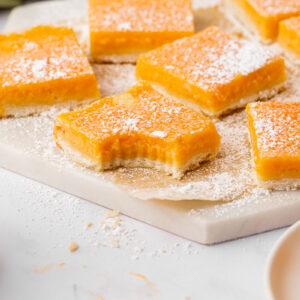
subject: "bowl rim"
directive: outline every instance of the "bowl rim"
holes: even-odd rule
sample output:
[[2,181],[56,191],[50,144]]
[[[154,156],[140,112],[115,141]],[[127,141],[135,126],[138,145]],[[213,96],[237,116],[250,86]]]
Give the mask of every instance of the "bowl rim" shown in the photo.
[[276,300],[272,287],[271,282],[271,273],[273,264],[277,254],[279,250],[285,242],[300,226],[300,220],[299,220],[286,230],[275,243],[272,248],[271,251],[268,256],[267,261],[265,268],[264,275],[264,286],[266,293],[267,299],[270,300]]

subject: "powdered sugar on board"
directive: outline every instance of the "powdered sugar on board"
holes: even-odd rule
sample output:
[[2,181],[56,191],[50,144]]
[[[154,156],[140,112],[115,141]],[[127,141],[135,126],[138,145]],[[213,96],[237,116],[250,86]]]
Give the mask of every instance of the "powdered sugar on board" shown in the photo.
[[[221,149],[215,160],[204,163],[197,170],[187,173],[182,180],[176,180],[154,170],[146,169],[136,169],[130,170],[122,169],[122,172],[116,173],[114,177],[115,182],[123,187],[131,196],[146,200],[156,199],[175,200],[197,200],[195,199],[218,201],[242,200],[257,199],[260,195],[262,199],[270,200],[274,197],[280,198],[285,193],[276,191],[271,192],[266,189],[258,188],[255,179],[252,162],[248,132],[247,119],[245,110],[226,117],[221,120],[215,120],[216,126],[222,138]],[[290,101],[289,91],[280,94],[281,101]],[[300,196],[300,191],[294,192]]]
[[[217,123],[218,130],[222,137],[222,143],[221,150],[215,161],[202,164],[198,170],[189,173],[181,180],[177,180],[161,173],[150,169],[143,169],[125,170],[121,173],[115,174],[115,182],[122,185],[132,196],[147,199],[169,199],[173,200],[190,199],[217,200],[230,200],[239,196],[253,183],[248,181],[248,175],[242,170],[247,170],[251,167],[245,158],[249,155],[247,145],[248,146],[247,134],[245,126],[240,131],[240,124],[230,120],[226,123],[222,122]],[[245,144],[245,151],[240,152],[239,145]],[[238,184],[241,180],[241,175],[243,175],[242,184]],[[239,119],[242,121],[244,114]],[[235,163],[236,167],[232,167]],[[234,143],[238,140],[239,143]],[[237,176],[239,172],[240,176]]]
[[130,64],[124,64],[120,65],[116,64],[109,65],[111,64],[94,64],[93,67],[100,87],[101,97],[114,96],[119,94],[127,90],[136,83],[135,74],[135,66]]
[[194,171],[187,173],[183,179],[177,180],[154,170],[146,169],[142,169],[124,170],[120,173],[116,173],[114,177],[115,182],[120,185],[131,195],[138,198],[146,199],[190,200],[197,199],[217,201],[227,201],[237,199],[250,194],[255,187],[255,183],[252,174],[250,146],[248,138],[248,133],[246,116],[245,112],[241,112],[220,121],[215,120],[216,126],[219,133],[222,137],[221,149],[215,160],[201,164],[200,168]]

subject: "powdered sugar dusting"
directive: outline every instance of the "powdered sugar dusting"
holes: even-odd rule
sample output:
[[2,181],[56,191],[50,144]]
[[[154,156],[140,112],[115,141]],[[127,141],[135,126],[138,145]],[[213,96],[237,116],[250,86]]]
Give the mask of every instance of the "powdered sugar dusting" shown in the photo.
[[244,41],[239,44],[234,41],[230,41],[224,46],[222,55],[218,56],[218,50],[216,47],[212,47],[206,57],[210,62],[209,67],[205,68],[206,63],[202,65],[200,61],[198,65],[193,65],[191,68],[191,80],[198,83],[202,88],[207,89],[212,86],[225,84],[233,80],[236,76],[241,75],[246,76],[264,66],[268,61],[273,56],[271,52],[258,44]]
[[224,32],[216,28],[209,28],[192,37],[185,38],[148,53],[143,56],[153,65],[158,65],[166,70],[170,73],[187,80],[191,83],[207,90],[229,83],[238,76],[246,76],[259,69],[275,59],[275,55],[268,49],[256,43],[242,40],[237,40]]
[[124,121],[123,130],[135,131],[138,130],[137,123],[138,125],[139,120],[138,116],[137,118],[129,118]]
[[163,138],[167,136],[167,133],[162,131],[155,131],[150,134],[152,136],[159,137]]
[[255,9],[255,10],[260,12],[263,16],[273,16],[285,14],[295,14],[300,13],[300,4],[298,0],[248,0],[251,6],[252,5]]
[[[11,84],[28,83],[34,83],[42,81],[48,81],[57,79],[62,78],[66,78],[71,71],[63,67],[63,56],[61,56],[59,60],[46,58],[42,59],[30,59],[28,58],[14,59],[9,62],[7,62],[6,67],[8,67],[5,71],[2,78],[3,82],[2,86],[7,86]],[[73,60],[67,56],[64,62]],[[76,59],[75,63],[81,63]],[[13,73],[16,76],[12,76]]]
[[249,112],[253,121],[253,125],[257,141],[256,145],[261,156],[275,156],[288,155],[292,157],[300,156],[300,103],[256,103],[252,104]]
[[119,23],[117,27],[118,30],[120,31],[125,30],[123,31],[127,31],[131,29],[131,23],[129,22],[125,22],[123,23]]
[[110,31],[158,32],[171,31],[193,31],[193,16],[189,1],[183,0],[169,1],[171,0],[146,0],[142,1],[136,0],[132,0],[120,1],[112,0],[106,2],[105,5],[96,1],[91,1],[89,14],[90,16],[90,22],[92,31],[97,31],[101,30],[105,32]]
[[[168,158],[173,156],[173,150],[169,150],[171,146],[187,141],[187,146],[191,147],[189,140],[199,134],[205,141],[206,145],[212,145],[208,139],[207,131],[211,139],[218,139],[217,133],[213,127],[210,119],[179,103],[170,98],[162,95],[152,88],[150,84],[142,82],[130,88],[129,91],[114,98],[107,98],[94,104],[83,111],[73,113],[58,119],[58,125],[67,128],[75,128],[90,138],[96,139],[100,143],[111,139],[111,133],[116,134],[115,139],[121,141],[124,134],[134,143],[138,144],[137,149],[149,149],[147,145],[151,137],[165,137],[168,148],[164,150],[158,149],[159,153],[162,151],[167,151]],[[122,144],[120,141],[120,146],[122,152]],[[144,139],[146,139],[146,146],[144,140]]]
[[22,34],[3,37],[0,42],[0,62],[1,66],[0,71],[0,86],[12,86],[22,84],[36,83],[60,79],[72,78],[75,76],[80,76],[89,74],[93,74],[92,70],[87,59],[80,48],[75,36],[71,30],[63,28],[45,27],[38,27]]

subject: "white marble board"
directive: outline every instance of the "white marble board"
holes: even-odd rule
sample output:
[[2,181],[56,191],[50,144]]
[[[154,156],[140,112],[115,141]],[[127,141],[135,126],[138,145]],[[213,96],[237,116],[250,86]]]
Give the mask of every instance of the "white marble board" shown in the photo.
[[[69,161],[55,145],[52,136],[53,116],[46,114],[42,116],[15,119],[7,119],[0,121],[0,166],[48,185],[108,208],[120,210],[124,214],[167,231],[204,244],[211,244],[241,237],[285,226],[293,223],[300,218],[300,201],[299,192],[291,191],[280,196],[269,197],[262,193],[258,193],[253,197],[225,203],[204,201],[165,201],[161,200],[143,201],[129,196],[102,175],[82,168]],[[8,23],[11,29],[18,23],[19,15],[23,12],[22,8],[18,8],[18,12],[13,14]],[[33,9],[37,4],[31,4],[27,11]],[[43,10],[47,10],[47,3],[42,3]]]

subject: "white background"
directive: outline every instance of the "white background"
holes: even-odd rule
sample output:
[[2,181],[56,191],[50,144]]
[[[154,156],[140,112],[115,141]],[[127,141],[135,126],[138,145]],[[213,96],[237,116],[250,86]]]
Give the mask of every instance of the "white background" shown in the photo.
[[[142,299],[164,299],[255,300],[264,299],[263,276],[267,256],[273,244],[284,231],[279,230],[213,246],[204,246],[190,242],[121,215],[121,222],[117,229],[101,226],[100,222],[105,220],[106,209],[60,192],[7,171],[0,169],[0,300],[72,300],[93,299],[97,300]],[[68,247],[73,240],[79,244],[79,251],[70,253]],[[0,12],[0,30],[5,21],[6,12]],[[120,248],[115,248],[112,242],[113,238],[120,242]],[[138,277],[133,274],[142,274],[147,280]],[[94,224],[87,228],[89,222]]]

